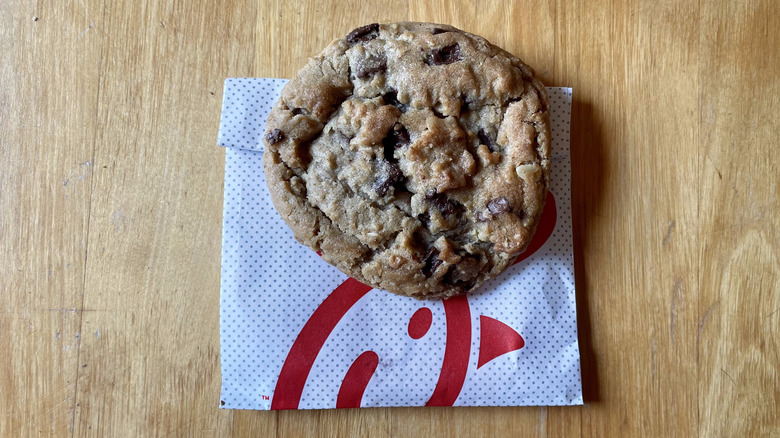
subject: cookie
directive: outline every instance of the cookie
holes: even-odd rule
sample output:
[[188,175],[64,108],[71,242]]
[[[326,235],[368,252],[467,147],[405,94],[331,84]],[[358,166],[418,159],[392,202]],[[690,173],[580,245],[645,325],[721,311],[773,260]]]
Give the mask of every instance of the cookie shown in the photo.
[[550,147],[549,106],[544,87],[525,63],[481,37],[444,25],[425,23],[397,23],[365,25],[332,42],[322,53],[309,61],[283,89],[281,97],[269,115],[265,134],[264,167],[272,201],[298,241],[321,253],[323,259],[359,281],[397,294],[421,298],[441,298],[469,292],[508,268],[531,240],[542,211],[550,180],[549,151]]

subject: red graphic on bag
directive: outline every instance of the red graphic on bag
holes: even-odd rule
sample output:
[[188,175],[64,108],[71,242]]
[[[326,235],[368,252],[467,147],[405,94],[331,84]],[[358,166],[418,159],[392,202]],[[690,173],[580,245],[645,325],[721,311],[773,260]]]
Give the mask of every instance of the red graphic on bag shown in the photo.
[[[312,314],[301,330],[288,353],[280,372],[271,402],[271,410],[298,409],[306,381],[316,359],[328,338],[347,312],[373,288],[349,277],[329,295]],[[452,406],[459,396],[467,374],[471,350],[471,310],[466,295],[443,300],[446,322],[446,341],[443,361],[437,383],[426,405],[431,406]],[[520,333],[504,323],[485,315],[480,315],[480,338],[477,370],[489,362],[507,353],[523,348],[526,342]],[[347,371],[338,392],[336,408],[359,408],[363,395],[378,365],[379,357],[375,351],[365,351],[357,357]],[[554,196],[549,191],[537,231],[526,249],[514,263],[523,261],[539,250],[550,237],[556,225],[557,211]],[[423,306],[413,314],[408,324],[408,335],[413,339],[420,339],[430,330],[433,315],[429,308]]]

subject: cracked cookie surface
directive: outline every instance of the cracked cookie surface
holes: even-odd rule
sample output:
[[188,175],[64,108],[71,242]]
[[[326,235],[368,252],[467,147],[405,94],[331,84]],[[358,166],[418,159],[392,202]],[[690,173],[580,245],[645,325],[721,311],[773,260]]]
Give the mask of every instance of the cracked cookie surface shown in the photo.
[[543,86],[525,63],[480,37],[445,25],[425,23],[367,24],[332,42],[320,55],[311,59],[285,87],[269,117],[265,137],[264,167],[272,201],[298,241],[322,253],[322,257],[348,275],[374,287],[417,298],[441,298],[472,291],[507,268],[530,241],[542,212],[550,178],[550,133],[547,95]]

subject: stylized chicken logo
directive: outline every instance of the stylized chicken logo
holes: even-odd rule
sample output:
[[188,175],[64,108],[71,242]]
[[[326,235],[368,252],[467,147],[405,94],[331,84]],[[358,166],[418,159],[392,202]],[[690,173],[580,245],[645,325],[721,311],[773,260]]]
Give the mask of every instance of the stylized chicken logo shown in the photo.
[[[308,377],[317,357],[328,338],[347,312],[373,288],[350,278],[336,288],[319,306],[308,319],[289,351],[279,375],[271,404],[271,409],[297,409]],[[426,405],[431,406],[452,406],[458,397],[465,381],[471,354],[471,310],[466,296],[460,296],[443,301],[446,321],[446,343],[442,365],[436,386]],[[477,369],[501,355],[523,348],[525,344],[524,338],[508,325],[486,315],[479,315],[480,337]],[[358,356],[346,372],[338,392],[335,408],[359,408],[363,395],[379,363],[379,357],[376,352],[368,350]],[[515,263],[526,259],[544,245],[555,228],[557,211],[553,194],[548,192],[545,207],[537,231],[525,252],[519,256]],[[408,335],[413,339],[420,339],[428,332],[432,324],[433,315],[429,307],[420,307],[411,317],[408,324]]]

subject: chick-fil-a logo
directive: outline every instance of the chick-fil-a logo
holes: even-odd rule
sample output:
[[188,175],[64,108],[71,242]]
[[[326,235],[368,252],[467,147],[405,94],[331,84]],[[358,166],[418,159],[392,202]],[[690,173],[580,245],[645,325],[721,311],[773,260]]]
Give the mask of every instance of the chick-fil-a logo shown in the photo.
[[[288,353],[279,375],[271,403],[271,409],[297,409],[309,374],[319,353],[330,335],[348,311],[373,288],[350,278],[340,285],[319,305],[302,328]],[[471,352],[471,311],[466,295],[443,300],[446,322],[446,341],[443,361],[436,386],[426,405],[431,406],[452,406],[458,397],[465,381]],[[523,348],[525,341],[522,336],[509,326],[489,316],[480,315],[480,342],[477,369],[501,355]],[[359,355],[346,372],[337,395],[336,408],[353,408],[360,407],[363,394],[377,368],[379,357],[375,352],[368,350]],[[548,193],[545,207],[537,231],[525,252],[520,255],[515,263],[525,260],[543,246],[551,235],[556,225],[557,210],[553,193]],[[419,339],[427,333],[432,323],[432,313],[428,307],[422,307],[411,316],[408,326],[408,335],[414,339]]]

